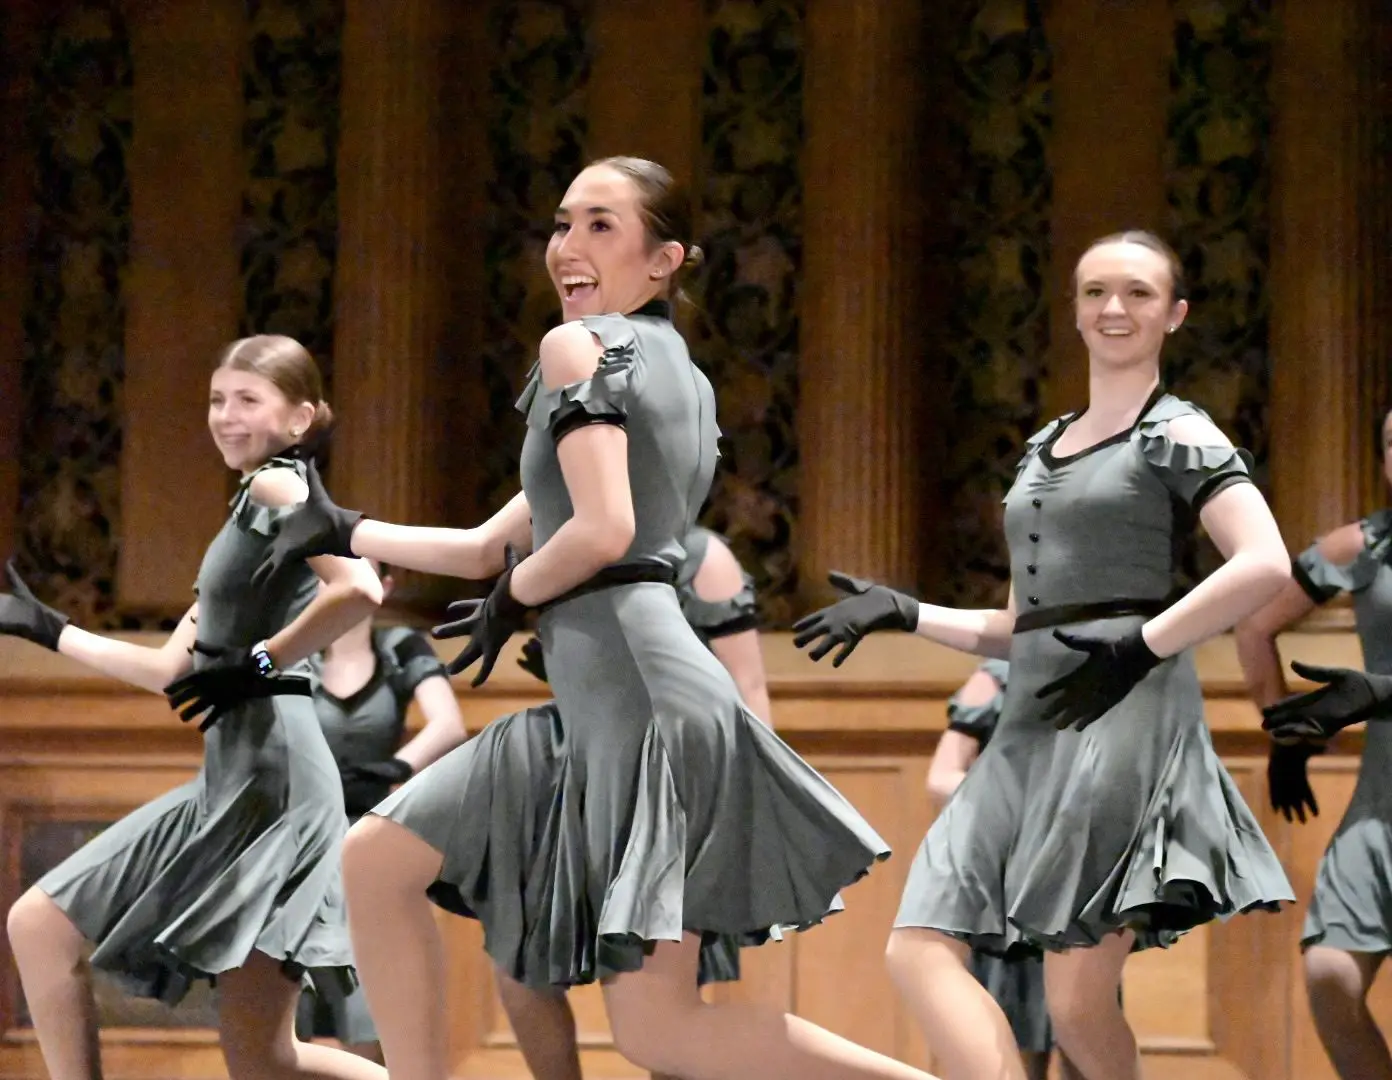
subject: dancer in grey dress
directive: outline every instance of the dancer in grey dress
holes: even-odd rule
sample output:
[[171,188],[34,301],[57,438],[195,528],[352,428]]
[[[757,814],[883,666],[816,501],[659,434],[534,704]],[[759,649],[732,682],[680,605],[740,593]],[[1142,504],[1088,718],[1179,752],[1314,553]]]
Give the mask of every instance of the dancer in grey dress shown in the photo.
[[[310,658],[309,669],[316,714],[338,768],[349,822],[354,822],[385,798],[393,787],[465,741],[466,734],[454,692],[441,661],[424,635],[407,626],[374,626],[370,618],[335,641],[328,649]],[[380,1060],[376,1033],[360,986],[346,993],[332,985],[301,997],[296,1026],[299,1038],[333,1038],[360,1055]],[[403,747],[407,712],[414,701],[426,720],[422,730]],[[395,585],[389,568],[377,567],[386,597]]]
[[196,601],[164,647],[150,648],[85,632],[37,602],[12,572],[13,594],[0,597],[0,631],[29,638],[108,675],[168,696],[185,720],[203,716],[204,761],[196,778],[116,822],[46,875],[11,907],[7,927],[35,1027],[51,1076],[100,1075],[88,962],[82,960],[83,939],[94,945],[89,966],[116,976],[129,992],[176,1004],[196,978],[217,982],[221,1042],[232,1075],[313,1075],[384,1079],[381,1069],[347,1053],[293,1043],[290,1024],[301,984],[351,984],[352,970],[338,859],[346,822],[336,768],[315,717],[303,660],[380,604],[380,584],[366,563],[320,558],[257,589],[248,582],[290,505],[304,497],[303,461],[276,455],[329,422],[316,368],[304,349],[288,338],[256,337],[229,346],[212,377],[208,425],[227,465],[243,474],[229,517],[204,556],[195,587]]
[[[637,159],[608,159],[584,170],[565,194],[547,261],[568,321],[548,334],[518,406],[528,423],[521,467],[524,493],[479,531],[419,529],[366,520],[315,491],[266,563],[267,574],[295,557],[331,549],[476,579],[501,572],[487,598],[451,606],[458,621],[436,632],[471,639],[450,670],[480,663],[475,685],[486,679],[504,643],[534,608],[556,703],[560,768],[544,801],[531,792],[516,721],[495,725],[402,787],[350,832],[344,862],[357,959],[393,1076],[439,1079],[446,1067],[431,921],[420,894],[481,919],[488,954],[505,973],[530,986],[567,986],[601,980],[616,1046],[635,1065],[672,1076],[798,1078],[921,1077],[925,1075],[800,1020],[753,1006],[702,1003],[696,986],[700,944],[725,934],[756,946],[784,929],[813,927],[834,907],[838,893],[889,853],[885,844],[844,799],[742,704],[730,676],[686,623],[673,586],[684,537],[708,492],[716,460],[715,395],[658,301],[689,254],[667,171]],[[533,548],[520,564],[505,547]]]
[[[1301,939],[1307,988],[1317,1031],[1339,1075],[1344,1078],[1392,1077],[1392,1054],[1364,1001],[1385,958],[1392,949],[1392,829],[1392,724],[1367,724],[1362,761],[1353,796],[1320,864]],[[1276,599],[1237,628],[1239,655],[1254,702],[1266,710],[1287,696],[1275,639],[1316,607],[1345,592],[1351,594],[1365,666],[1370,673],[1392,677],[1392,510],[1385,508],[1322,537],[1296,557],[1292,582]],[[1309,757],[1324,751],[1324,739],[1272,745],[1268,773],[1272,804],[1289,820],[1319,813],[1306,771]],[[1385,470],[1392,478],[1392,462],[1386,420],[1382,444]]]
[[[1226,629],[1273,597],[1290,577],[1285,546],[1242,456],[1197,407],[1162,392],[1158,387],[1160,347],[1186,315],[1181,266],[1166,246],[1148,233],[1127,233],[1098,241],[1076,268],[1076,317],[1090,356],[1088,408],[1054,421],[1030,440],[1005,503],[1005,530],[1011,558],[1011,599],[1005,611],[959,611],[925,604],[881,586],[833,576],[852,596],[800,623],[796,641],[819,657],[840,644],[842,658],[868,630],[897,626],[960,649],[1010,660],[1010,682],[995,735],[925,838],[909,874],[889,951],[891,973],[953,1074],[1021,1076],[1006,1018],[963,967],[970,947],[1006,955],[1043,950],[1055,1036],[1077,1068],[1093,1080],[1133,1080],[1139,1075],[1136,1044],[1116,997],[1129,950],[1167,944],[1198,924],[1254,909],[1273,910],[1293,896],[1275,855],[1212,747],[1190,647]],[[1171,597],[1176,542],[1197,515],[1228,561],[1181,600]]]

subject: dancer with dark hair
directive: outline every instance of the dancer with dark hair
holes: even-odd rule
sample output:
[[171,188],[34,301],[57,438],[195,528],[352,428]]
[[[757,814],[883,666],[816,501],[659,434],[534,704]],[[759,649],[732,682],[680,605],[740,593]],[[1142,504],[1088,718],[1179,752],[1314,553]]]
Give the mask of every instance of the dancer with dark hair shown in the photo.
[[[972,947],[1004,955],[1043,951],[1049,1012],[1060,1047],[1089,1080],[1137,1080],[1137,1044],[1118,1002],[1123,964],[1132,949],[1167,944],[1198,924],[1255,909],[1273,910],[1293,896],[1280,864],[1211,745],[1191,650],[1265,604],[1290,578],[1287,550],[1243,456],[1198,407],[1163,392],[1159,379],[1161,346],[1187,314],[1182,267],[1170,248],[1151,234],[1128,231],[1090,245],[1074,270],[1075,319],[1089,356],[1089,396],[1084,410],[1058,418],[1029,440],[1004,506],[1012,575],[1009,601],[1003,610],[959,610],[925,604],[888,588],[835,573],[833,582],[852,595],[798,623],[796,642],[818,660],[836,647],[841,663],[866,632],[899,628],[963,651],[1010,660],[1010,680],[996,733],[930,830],[912,865],[888,951],[890,973],[952,1077],[1023,1077],[1017,1046],[1005,1015],[965,967]],[[1181,599],[1173,596],[1176,541],[1197,517],[1224,556],[1225,564]]]
[[[708,493],[717,457],[714,392],[669,320],[672,279],[694,256],[686,240],[687,212],[664,168],[636,158],[600,161],[580,172],[559,206],[546,262],[567,320],[542,339],[539,361],[517,406],[528,422],[521,463],[523,494],[477,531],[414,528],[374,521],[334,506],[318,488],[279,541],[265,571],[320,551],[362,555],[421,570],[477,579],[498,575],[487,598],[454,606],[455,622],[436,633],[470,638],[451,670],[479,664],[475,685],[487,678],[504,643],[533,608],[558,709],[553,790],[536,793],[530,742],[513,718],[496,724],[403,786],[349,833],[344,861],[357,959],[394,1080],[444,1080],[447,1068],[436,930],[423,898],[481,918],[488,952],[504,974],[532,987],[563,987],[601,981],[616,1046],[629,1060],[656,1073],[711,1080],[757,1076],[774,1080],[921,1079],[927,1075],[774,1009],[702,1002],[696,980],[702,944],[727,936],[753,947],[784,931],[815,926],[837,905],[838,894],[889,853],[883,841],[841,796],[744,706],[730,676],[687,624],[674,587],[684,537]],[[518,562],[510,546],[532,553]]]
[[381,585],[366,562],[323,555],[255,588],[249,581],[290,508],[306,498],[305,465],[293,451],[330,423],[317,368],[308,353],[290,338],[258,335],[227,347],[212,376],[208,420],[214,442],[228,467],[242,476],[228,520],[207,549],[195,586],[196,600],[163,647],[148,647],[84,631],[35,599],[10,567],[11,594],[0,594],[0,633],[26,638],[114,678],[168,697],[185,720],[202,718],[204,761],[197,778],[121,819],[48,873],[10,908],[8,936],[49,1075],[58,1080],[96,1080],[101,1073],[91,969],[113,973],[132,993],[176,1004],[196,978],[216,982],[220,1042],[232,1078],[386,1080],[382,1068],[351,1054],[295,1041],[292,1022],[302,983],[351,985],[352,965],[340,880],[340,851],[346,823],[337,771],[310,702],[305,662],[381,603]]

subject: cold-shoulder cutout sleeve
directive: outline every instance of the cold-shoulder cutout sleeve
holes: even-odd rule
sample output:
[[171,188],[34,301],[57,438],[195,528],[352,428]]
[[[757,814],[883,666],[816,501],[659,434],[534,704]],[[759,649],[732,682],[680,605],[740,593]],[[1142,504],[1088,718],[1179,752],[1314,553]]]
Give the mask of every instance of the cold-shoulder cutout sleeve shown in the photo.
[[1372,584],[1380,568],[1387,559],[1392,540],[1392,510],[1382,510],[1362,520],[1360,524],[1365,543],[1361,551],[1348,563],[1336,564],[1325,556],[1318,541],[1300,553],[1292,562],[1292,576],[1313,602],[1319,605],[1328,602],[1342,592],[1359,592]]
[[958,731],[976,740],[983,745],[992,737],[1003,705],[1008,678],[1008,663],[1000,660],[986,660],[978,669],[990,675],[1000,686],[999,692],[988,702],[981,705],[963,705],[955,693],[947,703],[948,729]]
[[307,466],[303,460],[281,457],[273,457],[253,472],[244,477],[231,501],[233,521],[240,530],[268,537],[274,535],[284,517],[298,509],[300,504],[272,507],[259,504],[252,499],[251,492],[252,480],[268,470],[282,468],[292,469],[301,480],[306,480]]
[[1182,416],[1195,415],[1210,420],[1197,406],[1167,395],[1138,423],[1134,438],[1145,461],[1173,495],[1197,513],[1207,501],[1222,491],[1237,484],[1251,482],[1252,458],[1246,450],[1228,445],[1196,445],[1175,440],[1169,433],[1170,422]]
[[542,381],[540,363],[534,366],[516,408],[525,415],[529,427],[549,431],[556,441],[577,427],[593,423],[605,423],[622,426],[626,423],[629,403],[637,389],[637,345],[632,325],[622,316],[606,315],[583,318],[582,323],[600,342],[603,352],[592,377],[555,388],[547,388]]
[[757,604],[753,578],[746,572],[741,571],[743,586],[735,596],[723,600],[713,601],[701,599],[690,586],[683,589],[681,598],[683,614],[691,626],[709,640],[727,636],[758,628]]

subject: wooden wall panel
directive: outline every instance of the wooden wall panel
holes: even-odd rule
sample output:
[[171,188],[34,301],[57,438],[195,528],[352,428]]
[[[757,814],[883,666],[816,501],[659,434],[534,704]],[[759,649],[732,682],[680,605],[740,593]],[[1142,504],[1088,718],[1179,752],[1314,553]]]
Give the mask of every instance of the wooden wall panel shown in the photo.
[[208,381],[219,348],[235,337],[241,305],[238,229],[245,172],[242,144],[243,99],[240,64],[245,38],[245,5],[239,0],[210,0],[196,5],[137,0],[127,7],[133,66],[133,139],[128,163],[132,219],[126,323],[118,602],[124,610],[174,615],[186,610],[205,546],[226,514],[227,474],[210,441],[206,425]]
[[[754,1000],[795,1011],[885,1053],[925,1066],[932,1062],[926,1043],[891,991],[883,970],[883,950],[907,869],[930,817],[922,786],[930,755],[945,721],[945,698],[971,671],[973,660],[903,635],[872,638],[841,671],[809,664],[784,635],[767,635],[764,643],[780,732],[847,795],[895,849],[895,857],[845,892],[846,910],[815,930],[745,955],[746,980],[707,992],[712,1000]],[[1308,1015],[1298,949],[1299,932],[1318,861],[1351,792],[1362,738],[1346,734],[1312,772],[1323,815],[1305,827],[1288,825],[1265,806],[1265,744],[1257,712],[1243,698],[1232,642],[1224,637],[1198,651],[1214,743],[1288,868],[1300,903],[1280,915],[1252,915],[1194,932],[1171,949],[1140,954],[1127,966],[1125,1003],[1141,1044],[1148,1080],[1333,1080]],[[114,817],[191,776],[199,757],[199,736],[176,720],[157,696],[130,691],[79,671],[62,657],[0,639],[0,904],[14,898],[19,839],[26,822]],[[477,924],[441,914],[437,918],[447,959],[453,1075],[481,1080],[527,1076],[497,999]],[[107,1075],[135,1080],[224,1075],[211,1031],[142,1028],[106,1031]],[[509,653],[481,691],[459,690],[469,728],[541,699],[542,688],[514,667]],[[598,987],[573,993],[587,1075],[617,1078],[641,1075],[613,1051]],[[11,1023],[14,976],[0,944],[0,1080],[42,1076],[31,1034]],[[1359,663],[1357,641],[1347,633],[1303,633],[1282,638],[1282,652],[1325,663]],[[1383,978],[1371,997],[1375,1017],[1392,1028],[1392,986]]]

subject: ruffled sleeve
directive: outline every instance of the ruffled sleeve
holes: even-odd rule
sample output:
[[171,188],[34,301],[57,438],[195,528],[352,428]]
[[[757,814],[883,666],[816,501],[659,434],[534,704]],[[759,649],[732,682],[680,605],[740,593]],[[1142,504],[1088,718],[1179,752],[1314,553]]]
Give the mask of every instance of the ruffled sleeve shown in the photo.
[[990,675],[999,685],[1000,689],[992,700],[982,705],[967,706],[961,703],[956,693],[950,698],[947,705],[948,729],[963,733],[976,740],[983,746],[991,739],[999,719],[1008,677],[1008,665],[1005,661],[987,660],[977,669]]
[[637,345],[632,325],[622,316],[607,315],[583,318],[582,322],[599,340],[604,350],[595,372],[590,378],[549,390],[542,382],[539,362],[534,366],[516,408],[525,415],[528,426],[550,432],[555,440],[577,427],[592,423],[626,424],[630,401],[638,389],[636,373]]
[[1360,522],[1366,546],[1350,563],[1334,564],[1321,553],[1317,542],[1300,553],[1292,562],[1292,576],[1315,604],[1324,604],[1342,592],[1358,592],[1369,587],[1388,558],[1389,548],[1392,544],[1392,511],[1382,510]]
[[1253,459],[1245,449],[1226,446],[1200,446],[1177,442],[1168,436],[1169,421],[1184,415],[1198,415],[1208,419],[1207,414],[1192,404],[1167,395],[1158,402],[1137,426],[1135,440],[1145,461],[1173,495],[1197,513],[1208,500],[1227,488],[1243,483],[1250,483]]
[[398,674],[399,693],[408,699],[423,681],[434,676],[448,677],[445,666],[429,642],[420,632],[408,627],[392,627],[382,632],[379,652],[389,657]]
[[1025,441],[1025,449],[1017,464],[1013,483],[1018,482],[1021,475],[1029,464],[1038,454],[1041,448],[1053,438],[1060,426],[1069,420],[1074,415],[1070,413],[1055,419]]
[[240,530],[268,537],[274,535],[282,518],[299,508],[299,504],[276,507],[269,507],[256,503],[251,497],[251,484],[255,477],[268,470],[278,468],[291,468],[303,481],[307,475],[306,461],[282,457],[273,457],[253,472],[243,478],[231,502],[233,522]]

